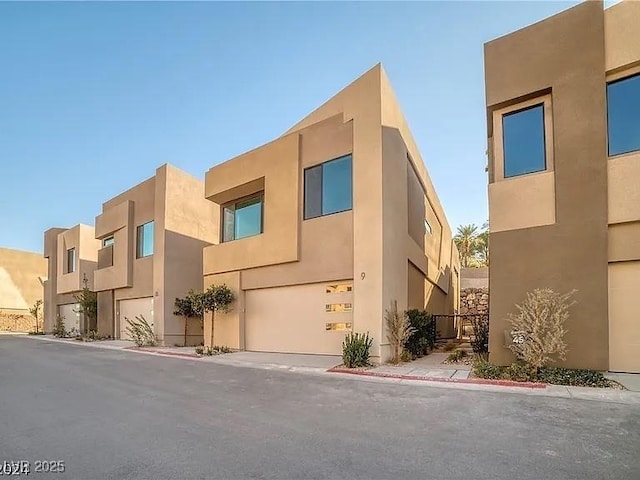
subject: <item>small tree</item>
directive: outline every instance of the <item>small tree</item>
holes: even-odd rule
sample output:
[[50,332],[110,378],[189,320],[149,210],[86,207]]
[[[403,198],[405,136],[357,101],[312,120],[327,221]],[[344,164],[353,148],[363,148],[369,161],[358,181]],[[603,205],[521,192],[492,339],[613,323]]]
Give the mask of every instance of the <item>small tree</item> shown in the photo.
[[39,318],[40,308],[42,305],[43,301],[39,298],[29,310],[30,314],[35,318],[35,333],[39,333]]
[[56,320],[54,325],[53,334],[56,337],[64,338],[67,334],[65,327],[64,321],[64,317],[59,314],[56,316]]
[[83,287],[79,294],[74,294],[74,298],[79,305],[78,309],[76,312],[84,315],[84,328],[85,332],[91,330],[96,330],[97,310],[97,293],[90,290],[88,286],[88,281],[86,273],[83,278]]
[[388,330],[387,337],[391,345],[392,351],[392,363],[396,364],[400,363],[404,346],[410,336],[414,333],[415,329],[410,326],[409,321],[405,313],[398,312],[397,305],[397,301],[393,300],[391,303],[391,307],[386,311],[385,318]]
[[508,319],[512,326],[511,334],[514,342],[509,348],[513,351],[517,358],[523,361],[535,372],[556,357],[561,360],[565,359],[567,348],[564,338],[567,332],[565,324],[569,317],[569,309],[575,302],[568,301],[576,290],[563,294],[557,293],[550,288],[535,290],[526,294],[526,298],[522,305],[516,305],[518,315],[509,314]]
[[218,312],[228,312],[230,304],[234,301],[234,293],[224,284],[220,285],[210,285],[207,290],[194,298],[196,305],[196,309],[202,308],[202,313],[211,312],[212,316],[212,321],[210,337],[211,341],[210,345],[214,346],[214,335],[215,313]]
[[188,324],[189,319],[201,315],[195,310],[199,307],[194,300],[198,298],[196,293],[191,289],[184,298],[176,298],[174,304],[175,311],[172,314],[183,317],[184,321],[184,346],[187,346]]

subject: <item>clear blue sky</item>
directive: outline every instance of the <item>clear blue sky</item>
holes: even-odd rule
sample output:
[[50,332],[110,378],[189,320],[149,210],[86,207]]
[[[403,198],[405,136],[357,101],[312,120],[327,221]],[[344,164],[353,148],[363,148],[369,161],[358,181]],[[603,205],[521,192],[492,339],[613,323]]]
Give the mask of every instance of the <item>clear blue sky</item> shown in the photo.
[[153,175],[156,167],[167,161],[201,178],[209,167],[273,139],[376,63],[382,61],[416,139],[453,229],[464,223],[482,224],[487,218],[485,158],[486,142],[483,73],[483,43],[570,7],[574,2],[280,3],[1,3],[0,11],[0,246],[41,252],[44,229],[93,222],[103,201]]

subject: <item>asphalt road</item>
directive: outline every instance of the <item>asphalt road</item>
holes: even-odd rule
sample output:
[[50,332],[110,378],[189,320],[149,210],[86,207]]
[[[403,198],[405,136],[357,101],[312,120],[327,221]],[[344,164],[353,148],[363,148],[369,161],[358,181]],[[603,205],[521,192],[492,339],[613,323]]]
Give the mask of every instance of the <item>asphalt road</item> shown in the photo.
[[[264,478],[275,479],[322,478],[353,479],[597,479],[640,480],[640,409],[636,406],[577,400],[366,382],[356,379],[252,369],[77,346],[11,336],[0,336],[0,461],[30,461],[32,471],[29,478],[122,479]],[[65,461],[65,473],[34,473],[35,461]]]

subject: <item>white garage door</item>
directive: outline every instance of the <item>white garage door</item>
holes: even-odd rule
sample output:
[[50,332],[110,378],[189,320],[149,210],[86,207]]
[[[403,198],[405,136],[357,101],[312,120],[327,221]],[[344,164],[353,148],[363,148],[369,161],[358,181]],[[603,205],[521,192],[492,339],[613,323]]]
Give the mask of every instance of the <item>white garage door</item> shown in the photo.
[[135,320],[136,317],[143,316],[146,321],[153,327],[154,323],[153,306],[153,297],[147,297],[143,298],[123,300],[118,301],[118,316],[120,327],[120,339],[130,340],[130,336],[128,334],[126,329],[128,325],[127,319]]
[[327,312],[327,305],[332,304],[347,305],[351,308],[352,297],[351,290],[347,293],[327,293],[327,285],[323,283],[306,285],[251,290],[245,291],[245,349],[252,351],[323,354],[341,355],[342,342],[347,331],[343,328],[352,325],[352,311]]
[[640,262],[636,261],[609,264],[608,270],[609,276],[609,370],[619,372],[640,373],[640,323],[637,308],[638,282],[640,278]]
[[63,318],[64,327],[67,332],[71,332],[73,331],[79,333],[80,331],[80,313],[76,313],[79,311],[79,304],[73,303],[75,304],[69,304],[59,305],[58,311],[59,315]]

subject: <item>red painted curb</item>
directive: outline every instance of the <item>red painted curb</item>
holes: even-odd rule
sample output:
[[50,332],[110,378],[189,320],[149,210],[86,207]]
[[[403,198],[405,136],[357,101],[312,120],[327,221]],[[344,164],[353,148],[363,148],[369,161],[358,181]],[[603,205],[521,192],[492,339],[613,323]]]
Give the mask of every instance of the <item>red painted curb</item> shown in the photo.
[[461,379],[434,377],[405,375],[388,373],[382,373],[370,371],[356,371],[349,369],[338,367],[334,367],[326,371],[332,373],[342,373],[356,375],[385,378],[392,378],[405,380],[424,381],[429,381],[447,383],[478,384],[512,387],[528,388],[535,389],[543,389],[547,387],[545,383],[525,382],[519,382],[507,380],[475,379]]

